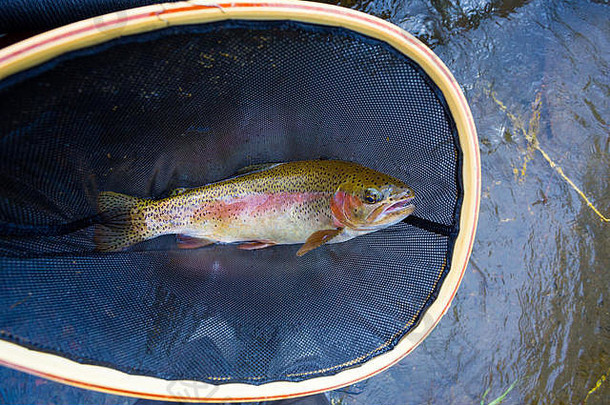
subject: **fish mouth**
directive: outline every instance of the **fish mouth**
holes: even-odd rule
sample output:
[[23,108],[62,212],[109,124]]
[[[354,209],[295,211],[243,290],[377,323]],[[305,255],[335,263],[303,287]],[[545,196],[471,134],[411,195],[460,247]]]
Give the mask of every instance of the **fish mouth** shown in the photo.
[[383,210],[383,214],[389,214],[393,213],[400,212],[404,213],[409,210],[408,214],[412,213],[415,209],[415,205],[411,204],[414,197],[406,197],[390,205]]
[[411,214],[415,209],[415,205],[411,204],[414,197],[413,195],[401,195],[403,196],[398,196],[399,200],[390,204],[383,204],[372,211],[366,218],[366,222],[370,224],[375,223],[380,223],[387,219],[394,218],[394,219],[398,216],[403,216],[405,217]]

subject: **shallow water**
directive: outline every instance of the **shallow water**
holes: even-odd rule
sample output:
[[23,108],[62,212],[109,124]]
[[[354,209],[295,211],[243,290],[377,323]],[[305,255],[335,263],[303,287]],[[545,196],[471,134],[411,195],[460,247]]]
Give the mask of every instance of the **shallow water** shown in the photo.
[[515,384],[503,404],[547,404],[608,403],[610,384],[608,380],[587,396],[602,376],[610,373],[610,273],[610,228],[545,158],[543,152],[563,171],[602,214],[610,217],[610,23],[608,2],[563,1],[439,1],[404,2],[377,1],[348,4],[390,20],[427,42],[450,68],[465,91],[477,125],[482,162],[483,192],[477,238],[466,276],[448,314],[422,345],[395,367],[359,385],[357,394],[335,393],[331,396],[345,404],[368,404],[479,403],[487,389],[486,404]]
[[[606,404],[610,395],[610,380],[593,389],[602,376],[610,374],[610,275],[610,229],[560,173],[558,167],[603,215],[610,216],[610,22],[608,1],[513,1],[399,0],[328,2],[365,11],[397,24],[430,45],[453,72],[468,98],[478,129],[482,160],[483,194],[477,238],[466,276],[449,312],[423,344],[395,367],[366,381],[330,394],[336,404],[479,404],[487,389],[486,404],[515,384],[503,404],[592,404]],[[4,369],[0,403],[16,398],[29,402],[64,403],[68,397],[79,403],[115,403],[134,404],[134,400],[78,390]]]

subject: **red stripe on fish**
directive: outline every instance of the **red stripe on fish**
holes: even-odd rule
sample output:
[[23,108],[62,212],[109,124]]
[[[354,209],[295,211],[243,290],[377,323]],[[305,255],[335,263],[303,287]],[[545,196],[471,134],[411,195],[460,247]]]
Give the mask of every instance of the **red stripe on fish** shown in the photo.
[[282,210],[287,207],[307,203],[318,200],[322,198],[329,198],[328,194],[320,192],[302,192],[298,193],[282,192],[270,194],[254,194],[246,196],[227,197],[211,202],[207,203],[194,211],[194,218],[206,218],[227,219],[234,218],[242,214],[261,214]]

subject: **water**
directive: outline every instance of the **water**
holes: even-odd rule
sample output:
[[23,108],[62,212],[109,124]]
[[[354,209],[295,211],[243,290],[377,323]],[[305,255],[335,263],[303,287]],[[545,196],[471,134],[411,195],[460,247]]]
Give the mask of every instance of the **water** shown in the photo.
[[[515,381],[515,388],[505,397],[504,404],[581,404],[599,379],[610,372],[610,229],[544,157],[541,149],[606,217],[610,216],[610,18],[608,2],[490,1],[435,1],[427,2],[369,2],[352,5],[390,20],[426,41],[453,72],[465,91],[478,127],[482,163],[483,191],[478,233],[469,268],[451,310],[421,346],[392,369],[365,382],[358,395],[333,393],[333,397],[345,404],[478,404],[488,388],[487,403],[499,396]],[[588,396],[586,404],[610,403],[610,380]]]
[[[610,381],[603,382],[596,391],[591,391],[604,374],[610,379],[610,229],[543,154],[556,164],[602,214],[610,217],[610,7],[607,1],[392,0],[356,1],[329,2],[361,10],[395,23],[423,40],[445,61],[463,87],[478,127],[482,161],[483,193],[477,238],[468,270],[450,310],[430,336],[413,353],[391,369],[362,383],[329,394],[336,404],[479,404],[487,389],[486,404],[515,384],[503,404],[578,404],[602,404],[610,402]],[[84,391],[3,369],[4,386],[0,392],[0,403],[16,397],[26,402],[64,403],[67,397],[78,403],[109,403],[132,404],[137,400]]]

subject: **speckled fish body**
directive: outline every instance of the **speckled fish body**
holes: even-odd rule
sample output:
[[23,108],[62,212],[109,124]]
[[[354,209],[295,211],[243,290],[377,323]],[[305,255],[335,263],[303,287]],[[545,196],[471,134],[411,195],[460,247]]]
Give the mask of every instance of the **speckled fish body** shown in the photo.
[[392,225],[410,214],[414,208],[409,202],[413,199],[413,191],[400,180],[354,163],[328,160],[324,161],[306,161],[261,165],[242,175],[194,189],[179,189],[170,197],[159,200],[144,200],[110,192],[103,192],[99,199],[100,210],[109,213],[109,218],[118,218],[121,225],[102,226],[96,233],[96,242],[99,250],[120,250],[137,242],[166,234],[180,234],[183,247],[196,247],[211,243],[242,243],[241,248],[254,249],[280,244],[305,244],[302,254],[324,243],[336,243]]

